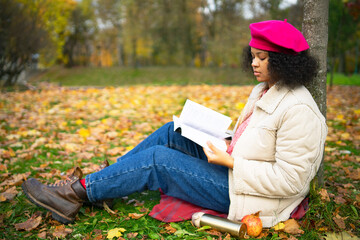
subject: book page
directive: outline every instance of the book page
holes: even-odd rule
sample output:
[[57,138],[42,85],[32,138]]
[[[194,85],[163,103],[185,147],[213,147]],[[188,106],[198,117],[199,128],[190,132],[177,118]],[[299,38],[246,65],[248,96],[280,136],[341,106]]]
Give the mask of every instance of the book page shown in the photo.
[[204,132],[200,131],[185,124],[181,124],[181,134],[185,137],[195,142],[201,146],[209,150],[210,150],[207,144],[207,141],[209,141],[217,148],[221,150],[226,151],[227,147],[226,143],[224,139],[220,139],[216,137],[210,135]]
[[185,124],[194,128],[210,134],[219,138],[224,138],[228,136],[225,134],[230,125],[232,121],[230,117],[226,116],[211,109],[194,102],[188,99],[185,104],[180,116],[181,123]]

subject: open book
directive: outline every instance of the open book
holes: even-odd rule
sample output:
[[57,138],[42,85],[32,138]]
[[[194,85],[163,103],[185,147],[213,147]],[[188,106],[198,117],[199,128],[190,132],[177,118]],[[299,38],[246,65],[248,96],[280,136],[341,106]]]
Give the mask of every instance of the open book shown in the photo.
[[174,131],[179,131],[185,137],[208,149],[207,142],[208,140],[216,147],[221,150],[226,151],[227,147],[226,143],[224,139],[230,137],[230,134],[226,133],[232,121],[230,117],[224,115],[206,107],[187,99],[182,111],[180,117],[173,116],[174,126]]

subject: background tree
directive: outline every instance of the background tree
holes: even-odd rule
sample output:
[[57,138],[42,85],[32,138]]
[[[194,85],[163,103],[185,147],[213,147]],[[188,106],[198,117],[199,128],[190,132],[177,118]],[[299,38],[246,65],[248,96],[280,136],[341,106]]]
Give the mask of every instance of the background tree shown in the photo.
[[94,35],[97,31],[96,21],[91,1],[87,0],[83,0],[83,1],[76,5],[77,6],[73,9],[69,19],[69,34],[66,38],[65,46],[64,44],[63,48],[64,62],[65,66],[70,67],[82,65],[84,66],[88,66],[90,62],[91,50]]
[[354,47],[357,43],[357,39],[355,40],[356,35],[357,23],[354,18],[350,13],[349,8],[347,8],[343,1],[334,0],[330,0],[329,17],[329,48],[328,46],[330,68],[331,72],[330,79],[330,87],[332,87],[333,77],[336,67],[339,72],[346,73],[346,50]]
[[118,0],[97,0],[94,4],[96,8],[97,16],[101,21],[103,25],[108,26],[110,25],[113,32],[111,36],[115,42],[117,46],[116,45],[117,53],[117,62],[116,60],[118,66],[123,66],[125,63],[124,45],[123,22],[125,20],[124,15],[124,1]]
[[32,11],[30,10],[28,5],[12,0],[0,0],[0,79],[4,79],[4,85],[9,86],[15,83],[19,75],[32,60],[32,56],[36,53],[48,43],[47,32],[41,28],[41,24],[38,17],[38,12]]
[[50,65],[64,60],[63,55],[63,49],[68,31],[67,32],[69,14],[71,10],[76,4],[73,0],[44,0],[38,1],[16,0],[11,1],[7,0],[0,0],[0,14],[1,24],[0,29],[1,33],[0,36],[0,54],[0,79],[5,79],[5,85],[11,85],[15,83],[20,73],[26,69],[26,67],[31,61],[34,54],[40,54],[40,61],[42,65]]
[[63,54],[64,53],[63,49],[67,38],[70,34],[69,22],[71,13],[78,3],[74,0],[45,0],[37,1],[19,0],[15,0],[26,4],[30,10],[38,12],[38,17],[41,22],[41,28],[46,31],[50,40],[50,44],[46,48],[42,48],[40,52],[40,63],[45,66],[50,66],[56,63],[60,63],[61,64],[66,62],[66,59]]
[[359,61],[360,55],[360,1],[358,0],[352,0],[346,2],[345,5],[349,11],[350,15],[352,16],[356,26],[356,33],[353,35],[355,44],[355,53],[354,70],[354,74],[358,74],[359,73],[360,65],[360,59]]
[[[328,33],[328,14],[329,4],[328,0],[304,0],[304,16],[302,28],[302,31],[309,44],[311,52],[318,60],[319,64],[319,71],[315,80],[311,85],[307,86],[312,94],[322,114],[326,117],[326,90],[327,68],[327,55]],[[318,183],[322,187],[324,179],[323,172],[324,172],[322,163],[318,172]]]

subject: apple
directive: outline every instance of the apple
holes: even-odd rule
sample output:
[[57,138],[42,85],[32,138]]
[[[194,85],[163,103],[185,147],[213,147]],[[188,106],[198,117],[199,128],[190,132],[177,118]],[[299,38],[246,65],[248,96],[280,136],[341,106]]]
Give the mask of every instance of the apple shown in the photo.
[[257,213],[244,216],[242,220],[240,221],[245,224],[246,224],[247,228],[247,234],[252,237],[256,237],[259,236],[262,231],[262,222],[259,216],[259,212],[257,212]]

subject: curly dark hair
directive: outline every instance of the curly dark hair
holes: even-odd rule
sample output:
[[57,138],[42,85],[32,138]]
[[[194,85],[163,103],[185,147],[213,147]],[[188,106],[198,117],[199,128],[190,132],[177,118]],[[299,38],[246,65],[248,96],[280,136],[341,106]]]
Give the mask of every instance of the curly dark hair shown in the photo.
[[[318,61],[314,57],[310,55],[308,50],[303,51],[296,55],[292,55],[281,53],[276,52],[268,51],[269,55],[269,61],[268,68],[271,78],[276,80],[278,86],[282,86],[284,85],[293,88],[300,85],[306,85],[312,82],[317,74],[318,70]],[[248,72],[254,72],[251,65],[252,61],[251,48],[250,46],[246,46],[243,50],[243,69]]]

